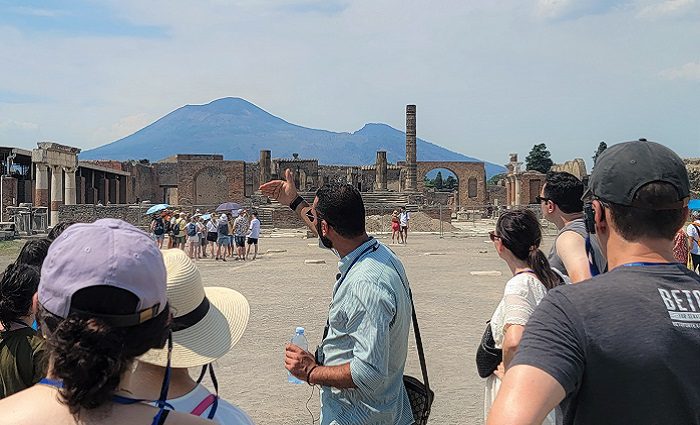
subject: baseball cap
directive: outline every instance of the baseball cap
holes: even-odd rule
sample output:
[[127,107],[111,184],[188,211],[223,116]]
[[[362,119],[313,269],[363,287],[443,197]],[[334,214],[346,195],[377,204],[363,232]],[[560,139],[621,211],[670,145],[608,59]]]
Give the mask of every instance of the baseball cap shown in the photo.
[[[637,141],[626,142],[617,144],[607,149],[600,155],[590,176],[588,189],[584,194],[583,199],[591,195],[606,201],[620,205],[656,210],[678,209],[687,205],[690,191],[690,186],[687,170],[681,158],[669,148],[658,143],[641,139]],[[638,190],[644,186],[654,182],[662,182],[672,185],[679,195],[676,201],[662,205],[641,204],[634,199]]]
[[[126,327],[140,324],[160,314],[167,307],[166,280],[166,272],[162,256],[159,250],[147,234],[126,222],[115,219],[103,219],[90,223],[78,223],[71,226],[52,243],[42,267],[41,276],[38,292],[38,299],[43,308],[53,315],[65,318],[72,313],[79,313],[101,318],[114,327]],[[82,289],[101,286],[118,288],[134,294],[138,300],[134,313],[125,314],[110,314],[104,311],[97,313],[91,311],[83,305],[78,308],[72,305],[74,295]]]

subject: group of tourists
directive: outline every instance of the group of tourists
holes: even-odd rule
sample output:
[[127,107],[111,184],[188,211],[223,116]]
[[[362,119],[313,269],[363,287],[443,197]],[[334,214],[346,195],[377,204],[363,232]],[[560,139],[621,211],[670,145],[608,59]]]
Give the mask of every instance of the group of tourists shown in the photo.
[[[198,211],[190,215],[184,212],[170,211],[166,210],[153,214],[150,226],[151,237],[161,249],[166,248],[178,248],[188,253],[191,259],[211,258],[224,261],[228,258],[244,261],[249,259],[256,260],[258,252],[258,242],[260,235],[260,222],[256,210],[250,213],[245,209],[213,213],[202,213]],[[250,256],[252,249],[252,259]]]
[[[92,223],[63,223],[53,228],[47,238],[27,241],[15,262],[8,266],[0,280],[0,406],[3,424],[200,424],[212,423],[249,425],[253,423],[245,412],[220,397],[213,363],[231,350],[244,333],[249,317],[249,304],[244,296],[229,288],[203,286],[200,273],[193,261],[181,249],[159,250],[146,233],[120,220],[102,219]],[[215,390],[212,394],[201,382],[208,374]]]
[[392,239],[392,244],[396,242],[400,244],[405,244],[407,240],[408,230],[409,228],[410,214],[403,205],[399,210],[394,210],[391,217]]

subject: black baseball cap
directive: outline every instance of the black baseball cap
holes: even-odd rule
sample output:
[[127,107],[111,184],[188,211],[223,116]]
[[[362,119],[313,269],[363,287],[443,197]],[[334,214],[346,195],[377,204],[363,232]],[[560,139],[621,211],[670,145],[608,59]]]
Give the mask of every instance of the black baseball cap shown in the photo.
[[[669,148],[658,143],[640,139],[640,140],[616,144],[604,151],[597,160],[589,180],[588,190],[584,194],[584,198],[591,195],[602,200],[621,205],[656,210],[678,209],[686,206],[689,198],[690,186],[687,170],[681,158]],[[662,182],[672,185],[678,193],[677,201],[662,205],[641,204],[634,200],[637,191],[644,186],[654,182]]]

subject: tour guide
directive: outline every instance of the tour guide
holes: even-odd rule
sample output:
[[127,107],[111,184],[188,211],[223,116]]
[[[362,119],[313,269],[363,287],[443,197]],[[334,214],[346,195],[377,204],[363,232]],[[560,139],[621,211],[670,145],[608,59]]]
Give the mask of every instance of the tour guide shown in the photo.
[[327,326],[322,343],[317,352],[318,358],[294,345],[288,343],[285,348],[285,367],[295,376],[311,384],[321,384],[321,424],[413,424],[413,418],[409,400],[402,380],[407,352],[408,333],[411,320],[411,303],[404,268],[392,251],[366,234],[364,205],[360,193],[350,184],[327,186],[318,190],[312,206],[298,196],[291,171],[286,169],[285,180],[270,181],[260,187],[263,194],[291,207],[319,238],[319,246],[332,250],[340,258],[338,278],[334,286]]

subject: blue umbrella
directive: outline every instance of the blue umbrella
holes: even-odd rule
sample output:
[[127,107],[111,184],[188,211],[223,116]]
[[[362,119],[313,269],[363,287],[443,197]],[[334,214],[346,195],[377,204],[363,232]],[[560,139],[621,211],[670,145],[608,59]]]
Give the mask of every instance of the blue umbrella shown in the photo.
[[146,215],[154,214],[158,212],[162,211],[170,207],[170,206],[171,205],[163,203],[165,204],[160,204],[154,205],[147,210]]
[[700,199],[696,199],[694,200],[690,200],[688,204],[689,209],[694,210],[700,210]]
[[211,214],[205,214],[201,216],[202,221],[203,220],[207,220],[211,219]]
[[238,204],[233,202],[224,202],[226,203],[222,203],[218,208],[217,206],[216,212],[229,212],[231,211],[240,209],[242,207]]

